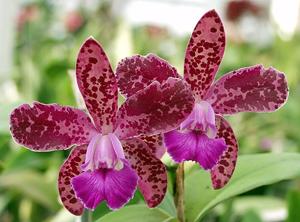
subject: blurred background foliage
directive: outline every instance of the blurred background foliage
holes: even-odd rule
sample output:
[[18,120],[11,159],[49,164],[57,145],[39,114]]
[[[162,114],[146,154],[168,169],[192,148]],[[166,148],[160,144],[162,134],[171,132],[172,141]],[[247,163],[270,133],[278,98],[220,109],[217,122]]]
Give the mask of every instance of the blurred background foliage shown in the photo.
[[[13,65],[7,78],[1,79],[2,94],[0,112],[0,222],[29,221],[61,222],[78,220],[63,209],[59,201],[56,185],[58,170],[69,152],[34,153],[22,148],[13,142],[9,133],[8,116],[13,107],[21,103],[37,100],[44,103],[58,103],[63,105],[80,106],[80,99],[74,90],[74,69],[77,52],[85,38],[92,35],[101,43],[109,57],[114,68],[122,57],[138,54],[154,53],[167,60],[182,74],[185,48],[191,32],[182,34],[174,34],[166,25],[152,24],[131,24],[118,13],[131,1],[77,1],[76,7],[61,10],[62,1],[43,0],[45,1],[23,1],[19,3],[14,21],[15,32],[14,36]],[[300,42],[299,25],[288,38],[278,34],[278,27],[270,20],[268,2],[259,5],[256,1],[240,1],[240,4],[220,1],[224,3],[218,8],[224,20],[228,38],[224,57],[217,76],[238,68],[260,63],[266,66],[272,66],[287,74],[290,90],[290,96],[286,105],[276,113],[268,114],[243,113],[228,118],[237,136],[240,147],[240,154],[265,153],[300,152],[300,104]],[[295,179],[261,187],[230,199],[216,207],[204,217],[203,221],[233,222],[238,221],[299,221],[300,191],[300,177]],[[257,32],[266,32],[267,37],[262,39],[243,33],[244,15],[257,19]],[[209,6],[198,5],[193,1],[188,2],[202,9],[192,22],[193,26]],[[94,213],[94,218],[98,218],[109,211],[103,203]],[[170,192],[172,192],[172,179],[175,167],[170,163],[169,167],[170,179]],[[130,203],[143,203],[142,196],[138,193]],[[273,29],[271,33],[259,26],[261,21]],[[167,209],[165,201],[160,208],[173,212],[173,208]],[[167,4],[183,4],[176,1],[167,1]],[[172,202],[172,197],[168,196],[166,201]],[[246,23],[246,29],[254,25]],[[182,28],[173,24],[178,29]]]

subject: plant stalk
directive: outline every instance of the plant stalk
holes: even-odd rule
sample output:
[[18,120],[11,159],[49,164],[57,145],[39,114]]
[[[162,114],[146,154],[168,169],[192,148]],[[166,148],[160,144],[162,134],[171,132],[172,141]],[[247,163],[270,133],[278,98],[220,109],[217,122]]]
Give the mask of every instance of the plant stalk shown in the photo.
[[92,211],[90,211],[86,209],[84,209],[84,211],[80,219],[80,222],[92,222]]
[[185,222],[184,207],[184,163],[180,163],[176,171],[176,190],[175,199],[175,203],[177,210],[177,217],[180,222]]

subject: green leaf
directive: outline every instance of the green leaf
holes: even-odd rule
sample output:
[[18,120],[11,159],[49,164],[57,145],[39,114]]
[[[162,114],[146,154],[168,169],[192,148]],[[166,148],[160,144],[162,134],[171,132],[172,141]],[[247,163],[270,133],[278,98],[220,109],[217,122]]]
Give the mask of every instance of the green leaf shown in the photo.
[[247,211],[243,217],[241,221],[242,222],[262,222],[262,220],[258,214],[256,213],[258,212],[252,211]]
[[121,221],[140,222],[140,221],[147,222],[162,222],[169,221],[172,217],[165,212],[160,209],[156,208],[151,209],[144,205],[132,205],[123,208],[117,211],[112,212],[108,214],[97,220],[97,222],[117,222]]
[[171,215],[171,216],[176,217],[177,211],[176,213],[176,208],[173,197],[168,190],[167,192],[164,199],[158,207],[159,208]]
[[0,116],[0,134],[9,134],[9,120],[11,111],[21,103],[19,102],[16,102],[12,103],[7,103],[4,105],[5,104],[0,104],[0,111],[1,109]]
[[170,218],[164,221],[162,222],[181,222],[176,218]]
[[0,198],[0,216],[5,209],[6,209],[6,205],[7,205],[11,198],[11,197],[3,195],[1,195]]
[[300,211],[299,213],[300,205],[300,192],[295,190],[291,190],[288,194],[288,217],[287,222],[291,222],[298,221],[300,217]]
[[48,181],[47,180],[44,175],[31,171],[26,171],[10,171],[3,173],[0,177],[0,190],[15,192],[16,191],[22,193],[22,195],[26,196],[43,205],[48,208],[56,211],[59,207],[57,199],[56,184]]
[[195,166],[194,171],[187,175],[185,182],[185,201],[186,217],[188,222],[197,221],[201,218],[212,208],[219,203],[229,198],[240,194],[261,186],[278,182],[282,180],[291,179],[300,175],[300,154],[292,153],[285,153],[281,154],[260,154],[240,156],[238,160],[236,169],[232,179],[227,186],[220,190],[213,190],[211,187],[210,177],[209,173],[199,169],[199,167]]
[[254,210],[255,212],[259,212],[262,216],[265,212],[276,211],[280,211],[286,209],[285,201],[280,198],[272,196],[265,196],[267,195],[262,196],[256,195],[246,196],[242,195],[244,196],[234,198],[233,204],[233,208],[234,212],[240,215],[250,210]]

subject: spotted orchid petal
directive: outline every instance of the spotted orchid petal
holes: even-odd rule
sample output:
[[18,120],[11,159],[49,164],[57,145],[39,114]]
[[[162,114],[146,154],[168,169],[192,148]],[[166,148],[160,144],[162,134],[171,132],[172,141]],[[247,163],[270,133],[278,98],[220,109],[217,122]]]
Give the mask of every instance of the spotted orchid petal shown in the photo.
[[217,164],[215,165],[211,171],[211,176],[212,184],[214,189],[219,189],[225,186],[228,182],[233,174],[236,164],[238,153],[238,144],[233,131],[229,123],[222,117],[218,115],[216,117],[216,125],[218,130],[217,134],[217,138],[222,138],[224,139],[227,146],[227,149],[225,150]]
[[190,85],[194,94],[196,101],[200,101],[203,97],[213,81],[216,73],[220,64],[224,53],[225,45],[225,37],[224,28],[220,18],[214,9],[203,15],[203,16],[199,21],[194,29],[190,40],[188,44],[185,57],[184,70],[184,78]]
[[58,178],[58,188],[61,200],[65,208],[75,215],[81,215],[83,212],[84,207],[82,203],[79,199],[76,198],[74,191],[71,184],[71,179],[76,176],[80,174],[81,170],[81,166],[84,161],[87,147],[88,146],[85,145],[74,148],[67,159],[61,167],[60,170]]
[[153,54],[148,54],[150,55],[144,56],[137,55],[130,57],[128,57],[122,60],[118,65],[116,72],[119,89],[124,96],[128,97],[134,94],[138,91],[144,88],[149,85],[155,80],[163,84],[169,77],[181,78],[180,77],[175,68],[171,66],[164,60]]
[[123,160],[123,168],[119,170],[113,169],[105,169],[101,168],[94,171],[90,171],[84,172],[80,174],[72,179],[72,185],[76,195],[82,202],[86,208],[93,210],[99,205],[99,203],[105,200],[107,204],[110,209],[115,210],[120,208],[132,199],[137,186],[138,177],[134,170],[130,166],[126,160]]
[[161,84],[156,81],[153,82],[143,90],[138,91],[137,93],[127,99],[122,105],[119,110],[117,120],[117,127],[115,131],[116,135],[121,139],[129,138],[140,135],[152,135],[157,134],[171,130],[177,127],[189,114],[193,110],[194,100],[189,87],[185,81],[175,78],[169,78],[165,83]]
[[164,141],[167,148],[168,152],[173,159],[177,162],[181,162],[183,161],[190,160],[198,162],[202,168],[206,170],[211,169],[216,165],[222,154],[226,149],[226,145],[224,139],[220,138],[216,139],[212,139],[208,137],[204,134],[202,134],[196,131],[190,131],[182,132],[174,130],[164,134]]
[[166,149],[163,143],[163,138],[161,134],[156,134],[158,135],[146,136],[143,135],[139,137],[141,139],[146,143],[151,153],[159,159],[165,154],[166,150]]
[[261,64],[241,69],[226,74],[213,84],[205,96],[205,100],[212,104],[215,112],[221,114],[232,114],[240,112],[267,112],[274,111],[283,105],[287,99],[288,95],[288,87],[284,74],[271,67],[272,68],[265,69]]
[[87,108],[92,117],[97,128],[104,134],[112,132],[116,117],[117,103],[117,95],[118,97],[116,78],[111,68],[110,63],[104,51],[96,40],[89,38],[81,47],[77,60],[76,69],[76,73],[78,86],[83,97]]
[[90,118],[81,110],[65,106],[62,106],[55,104],[46,105],[41,103],[35,102],[32,106],[25,104],[18,107],[11,113],[10,120],[11,133],[16,142],[33,151],[46,152],[44,151],[62,150],[70,148],[70,146],[87,144],[92,136],[95,134],[96,130],[91,122]]
[[145,200],[149,207],[155,207],[160,204],[164,197],[167,189],[167,176],[166,169],[163,163],[150,152],[146,144],[141,139],[135,138],[131,139],[122,141],[123,146],[126,158],[130,163],[133,168],[139,176],[139,180],[138,184],[139,188],[143,195]]

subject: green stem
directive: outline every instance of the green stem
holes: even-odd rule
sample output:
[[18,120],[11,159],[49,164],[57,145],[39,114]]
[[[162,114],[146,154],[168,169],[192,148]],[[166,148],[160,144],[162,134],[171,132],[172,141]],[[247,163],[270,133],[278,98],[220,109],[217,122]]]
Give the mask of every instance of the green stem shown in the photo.
[[85,208],[83,215],[82,214],[80,222],[92,222],[93,221],[92,218],[92,211],[86,210]]
[[180,163],[176,171],[176,191],[175,202],[177,210],[177,217],[180,222],[185,222],[184,207],[184,163]]

